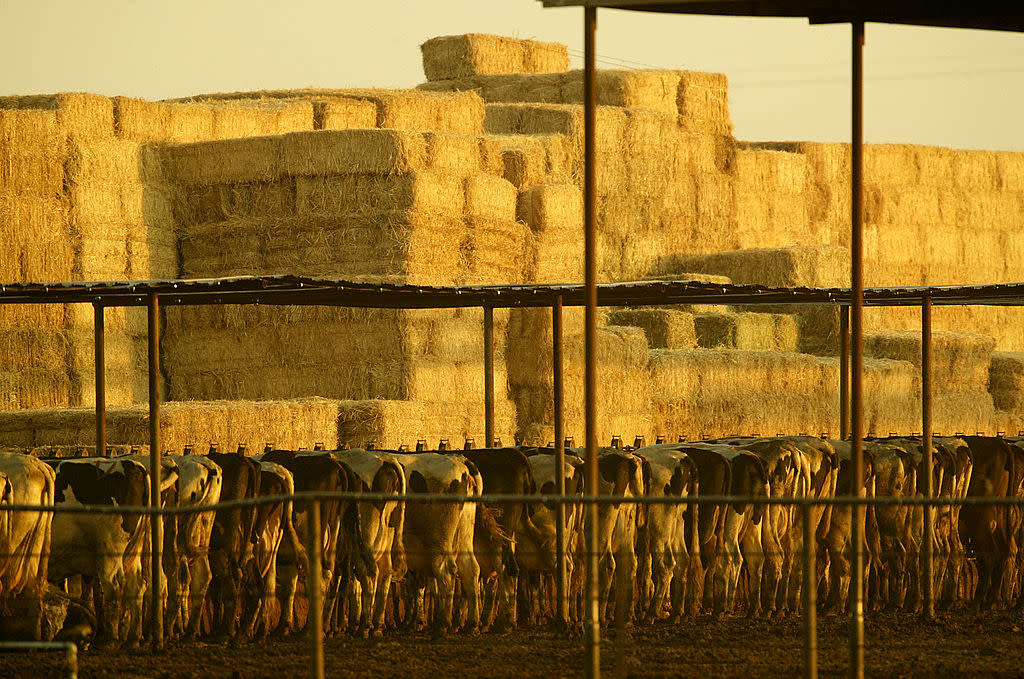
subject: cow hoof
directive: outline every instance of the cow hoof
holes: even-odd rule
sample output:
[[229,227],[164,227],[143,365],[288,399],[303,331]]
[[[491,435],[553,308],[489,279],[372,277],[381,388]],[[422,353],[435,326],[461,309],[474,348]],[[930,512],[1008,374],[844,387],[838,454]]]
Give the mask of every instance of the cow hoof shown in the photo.
[[462,629],[462,634],[471,636],[480,634],[480,629],[478,625],[468,625]]
[[375,628],[370,631],[370,635],[375,639],[380,639],[384,637],[384,632],[382,628]]

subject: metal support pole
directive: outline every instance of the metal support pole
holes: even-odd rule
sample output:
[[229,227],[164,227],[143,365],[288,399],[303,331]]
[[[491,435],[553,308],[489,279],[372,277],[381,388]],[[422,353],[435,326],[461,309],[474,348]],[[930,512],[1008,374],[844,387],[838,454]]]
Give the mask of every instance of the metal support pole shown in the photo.
[[105,359],[105,328],[104,307],[100,304],[94,304],[94,342],[95,376],[94,380],[95,388],[95,417],[96,439],[96,456],[106,456],[106,408]]
[[[598,496],[596,409],[597,368],[596,361],[597,266],[596,245],[596,168],[595,164],[596,98],[595,55],[596,33],[596,7],[586,5],[584,12],[584,227],[585,265],[585,372],[584,393],[585,397],[586,493],[591,496]],[[596,502],[586,506],[587,556],[587,608],[585,636],[585,676],[589,679],[600,677],[600,643],[598,510]]]
[[[150,468],[150,506],[155,508],[160,506],[160,491],[162,480],[159,422],[160,399],[159,386],[160,365],[159,358],[159,301],[157,293],[150,293],[148,308],[148,368],[149,402]],[[163,647],[163,633],[162,602],[159,594],[162,584],[162,559],[163,525],[162,516],[155,514],[149,517],[151,530],[151,586],[153,594],[150,598],[151,602],[151,640],[155,650]]]
[[[859,497],[864,495],[863,442],[863,305],[864,301],[863,258],[863,129],[862,112],[864,23],[856,20],[852,25],[852,111],[851,214],[851,360],[851,441],[853,470],[851,495]],[[853,679],[864,679],[864,617],[863,604],[864,586],[863,545],[864,541],[863,528],[864,506],[852,507],[851,546],[850,620],[850,659],[849,676]]]
[[307,507],[307,534],[308,538],[307,553],[306,593],[308,602],[307,621],[310,649],[310,675],[312,679],[324,679],[324,674],[322,593],[321,572],[322,568],[321,561],[321,536],[320,505],[318,501],[310,501]]
[[483,310],[484,314],[484,376],[485,428],[485,447],[489,448],[494,445],[494,368],[493,345],[493,308],[484,306]]
[[[552,307],[552,349],[553,371],[553,409],[557,491],[560,497],[565,498],[565,453],[564,430],[563,353],[562,297],[558,295]],[[568,580],[566,556],[567,552],[566,537],[566,508],[564,501],[558,503],[556,510],[556,574],[557,596],[557,617],[560,623],[568,623]]]
[[[922,447],[925,480],[925,497],[930,500],[934,497],[933,478],[932,421],[932,298],[927,293],[922,300]],[[934,549],[933,545],[934,525],[934,507],[927,505],[923,507],[924,578],[923,583],[924,607],[923,614],[929,619],[934,618]]]
[[840,309],[840,434],[840,440],[845,440],[849,437],[850,405],[850,374],[849,370],[850,358],[850,308],[843,305]]
[[816,570],[816,550],[814,510],[810,504],[805,504],[801,508],[803,531],[803,580],[802,584],[803,594],[804,668],[803,679],[818,679],[817,641],[816,598],[817,593]]

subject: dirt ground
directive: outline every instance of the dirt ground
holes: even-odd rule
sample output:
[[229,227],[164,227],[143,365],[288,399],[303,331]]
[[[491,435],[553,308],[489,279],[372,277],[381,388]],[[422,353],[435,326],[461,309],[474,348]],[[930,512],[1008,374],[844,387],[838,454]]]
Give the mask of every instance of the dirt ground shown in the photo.
[[[632,629],[625,638],[616,640],[612,629],[602,643],[603,676],[656,677],[716,677],[744,679],[800,676],[802,661],[801,623],[798,617],[773,620],[703,619],[678,625],[661,624]],[[377,640],[338,638],[325,641],[325,661],[328,677],[543,677],[583,677],[581,638],[544,631],[518,631],[432,640],[428,634],[400,634]],[[934,679],[949,677],[1024,677],[1024,615],[1009,612],[965,613],[943,616],[938,623],[925,623],[904,614],[870,614],[865,624],[867,677]],[[247,679],[307,676],[309,648],[305,639],[275,639],[234,648],[218,644],[172,643],[160,654],[143,649],[91,650],[80,654],[79,676],[84,679],[199,678]],[[845,618],[819,617],[819,672],[822,677],[846,677],[849,651]],[[0,677],[23,679],[62,676],[56,653],[0,653]]]

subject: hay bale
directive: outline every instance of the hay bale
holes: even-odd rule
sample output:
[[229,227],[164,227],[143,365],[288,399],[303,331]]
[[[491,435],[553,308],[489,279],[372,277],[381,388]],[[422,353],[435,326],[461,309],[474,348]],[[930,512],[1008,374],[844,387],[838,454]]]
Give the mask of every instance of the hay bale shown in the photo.
[[988,390],[993,397],[995,408],[1001,411],[1013,413],[1024,414],[1024,353],[1018,352],[993,352],[989,372]]
[[579,254],[582,236],[582,194],[574,184],[542,184],[525,191],[519,196],[517,210],[518,219],[529,226],[533,233],[536,246],[533,256],[533,268],[527,272],[527,279],[536,282],[566,282],[581,281],[583,277],[583,261]]
[[[283,200],[276,201],[281,210],[248,210],[248,216],[257,217],[261,216],[286,215],[292,210],[299,215],[321,215],[374,214],[374,209],[444,214],[449,212],[462,213],[466,194],[463,181],[456,175],[429,170],[406,174],[386,175],[344,175],[297,177],[294,182],[294,208],[290,207],[286,198],[290,191],[286,183],[281,190]],[[244,214],[240,204],[238,209],[224,211],[221,219]]]
[[312,102],[294,102],[254,100],[240,100],[236,101],[218,101],[207,104],[212,112],[213,123],[211,139],[225,139],[273,135],[296,131],[314,129],[314,106]]
[[480,145],[479,139],[475,136],[462,134],[434,133],[425,133],[424,137],[426,141],[430,167],[464,176],[474,173],[481,166]]
[[167,104],[128,97],[119,96],[113,98],[116,136],[121,139],[141,142],[166,140],[170,123],[170,109]]
[[114,113],[113,102],[105,96],[87,93],[67,92],[47,95],[12,96],[0,98],[0,109],[13,110],[26,110],[53,111],[57,122],[64,136],[79,139],[101,139],[111,137],[114,133]]
[[28,194],[16,194],[0,192],[0,231],[3,235],[4,247],[0,248],[0,277],[6,282],[33,282],[71,280],[75,262],[75,256],[68,223],[68,213],[65,203],[61,199],[41,198]]
[[692,316],[697,346],[709,348],[722,348],[752,351],[796,351],[798,344],[797,320],[794,315],[746,312],[726,312],[724,313],[699,313]]
[[[989,382],[989,370],[996,341],[988,335],[957,332],[937,331],[932,333],[932,377],[938,391],[965,390],[987,390]],[[883,331],[864,334],[864,350],[866,356],[906,361],[920,368],[921,362],[922,341],[920,332],[906,331]]]
[[314,129],[349,129],[356,128],[360,129],[377,127],[377,106],[371,101],[358,99],[339,98],[316,102],[314,112],[316,124]]
[[693,348],[697,346],[697,338],[694,322],[694,313],[662,308],[645,308],[643,309],[616,309],[609,312],[608,321],[610,325],[632,326],[644,329],[650,348],[677,349]]
[[723,74],[682,71],[679,75],[679,84],[677,92],[677,107],[680,118],[680,126],[685,130],[693,132],[697,131],[728,136],[733,134],[728,102],[728,78]]
[[800,154],[766,150],[750,150],[738,149],[735,158],[735,171],[736,219],[738,228],[744,233],[740,237],[741,242],[763,241],[766,233],[784,243],[797,242],[807,229],[807,220],[803,195],[806,181],[806,157]]
[[7,194],[31,194],[36,197],[56,199],[62,196],[64,164],[66,156],[65,144],[60,133],[56,114],[49,111],[25,110],[7,110],[0,107],[0,188],[0,192]]
[[170,179],[185,185],[203,185],[260,181],[273,181],[280,178],[284,172],[283,147],[285,137],[274,136],[211,141],[191,144],[169,145],[163,148],[161,154],[163,165]]
[[348,130],[297,132],[282,137],[282,168],[284,173],[294,175],[326,175],[351,173],[388,174],[407,172],[425,168],[428,160],[426,139],[422,133],[382,129],[378,130]]
[[469,176],[465,181],[465,214],[469,217],[479,217],[512,220],[516,220],[517,200],[517,191],[514,185],[502,178],[480,172]]
[[517,73],[548,73],[566,71],[569,63],[566,46],[561,44],[517,39],[485,34],[466,34],[432,38],[421,45],[424,72],[429,82],[478,75]]
[[[473,438],[482,446],[484,431],[483,404],[461,404],[378,400],[339,402],[338,436],[340,444],[356,447],[365,447],[371,444],[380,449],[396,449],[402,445],[413,447],[418,440],[425,439],[432,448],[440,438],[448,439],[455,447],[465,438]],[[513,440],[515,417],[512,402],[498,398],[495,403],[495,434],[508,444]]]
[[733,283],[788,287],[837,287],[849,284],[848,266],[849,256],[847,248],[825,245],[798,246],[741,250],[710,254],[675,257],[674,264],[679,270],[699,272],[728,276]]

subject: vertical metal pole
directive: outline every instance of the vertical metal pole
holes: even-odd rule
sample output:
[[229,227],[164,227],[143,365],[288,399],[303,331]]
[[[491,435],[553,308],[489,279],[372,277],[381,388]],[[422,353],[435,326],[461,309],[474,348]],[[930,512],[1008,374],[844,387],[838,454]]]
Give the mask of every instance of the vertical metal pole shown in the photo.
[[[863,305],[864,301],[863,258],[863,131],[862,116],[864,23],[856,20],[852,25],[852,109],[851,218],[851,360],[851,439],[853,470],[851,496],[864,497],[863,444]],[[863,506],[854,506],[852,510],[851,543],[850,624],[850,661],[849,676],[853,679],[862,679],[864,675],[863,552]]]
[[493,308],[485,306],[483,310],[484,314],[484,376],[485,428],[485,447],[489,448],[494,445],[494,384],[493,329]]
[[[596,315],[597,311],[596,200],[595,134],[596,128],[595,48],[596,38],[596,7],[586,6],[584,10],[584,227],[585,261],[585,389],[586,493],[591,496],[598,496],[596,409]],[[589,679],[600,677],[600,645],[598,509],[596,502],[586,506],[587,552],[587,608],[585,636],[585,676]]]
[[[930,294],[926,294],[922,301],[922,443],[925,480],[925,498],[930,501],[934,496],[933,479],[932,425],[932,300]],[[928,618],[934,618],[934,549],[933,545],[934,525],[934,508],[929,505],[924,505],[923,528],[924,566],[924,615]]]
[[558,503],[556,511],[556,574],[557,596],[557,617],[560,623],[566,623],[568,619],[568,582],[567,565],[565,485],[565,454],[564,429],[563,354],[562,298],[558,295],[552,307],[552,349],[553,371],[553,409],[557,491],[562,500]]
[[308,603],[307,621],[310,649],[310,675],[312,679],[324,679],[324,673],[322,594],[321,571],[321,538],[320,503],[314,500],[309,502],[307,509],[307,533],[308,537],[306,590]]
[[[159,345],[159,302],[157,293],[150,293],[148,300],[148,368],[149,402],[150,468],[150,507],[159,507],[162,470],[161,463],[159,419],[160,402],[159,383],[160,368]],[[151,529],[151,584],[152,591],[151,602],[151,638],[154,650],[162,648],[163,640],[162,602],[159,595],[162,585],[162,561],[163,519],[161,515],[154,514],[149,517]]]
[[94,381],[95,389],[96,456],[106,456],[106,423],[105,374],[105,327],[104,306],[94,303],[94,341],[95,377]]
[[845,440],[849,437],[850,399],[850,374],[849,370],[850,358],[850,308],[843,305],[840,309],[840,332],[841,336],[840,347],[840,440]]
[[816,598],[817,591],[816,572],[816,548],[814,516],[813,508],[809,503],[802,506],[803,544],[803,580],[802,584],[803,594],[804,668],[803,679],[817,679],[817,639]]

